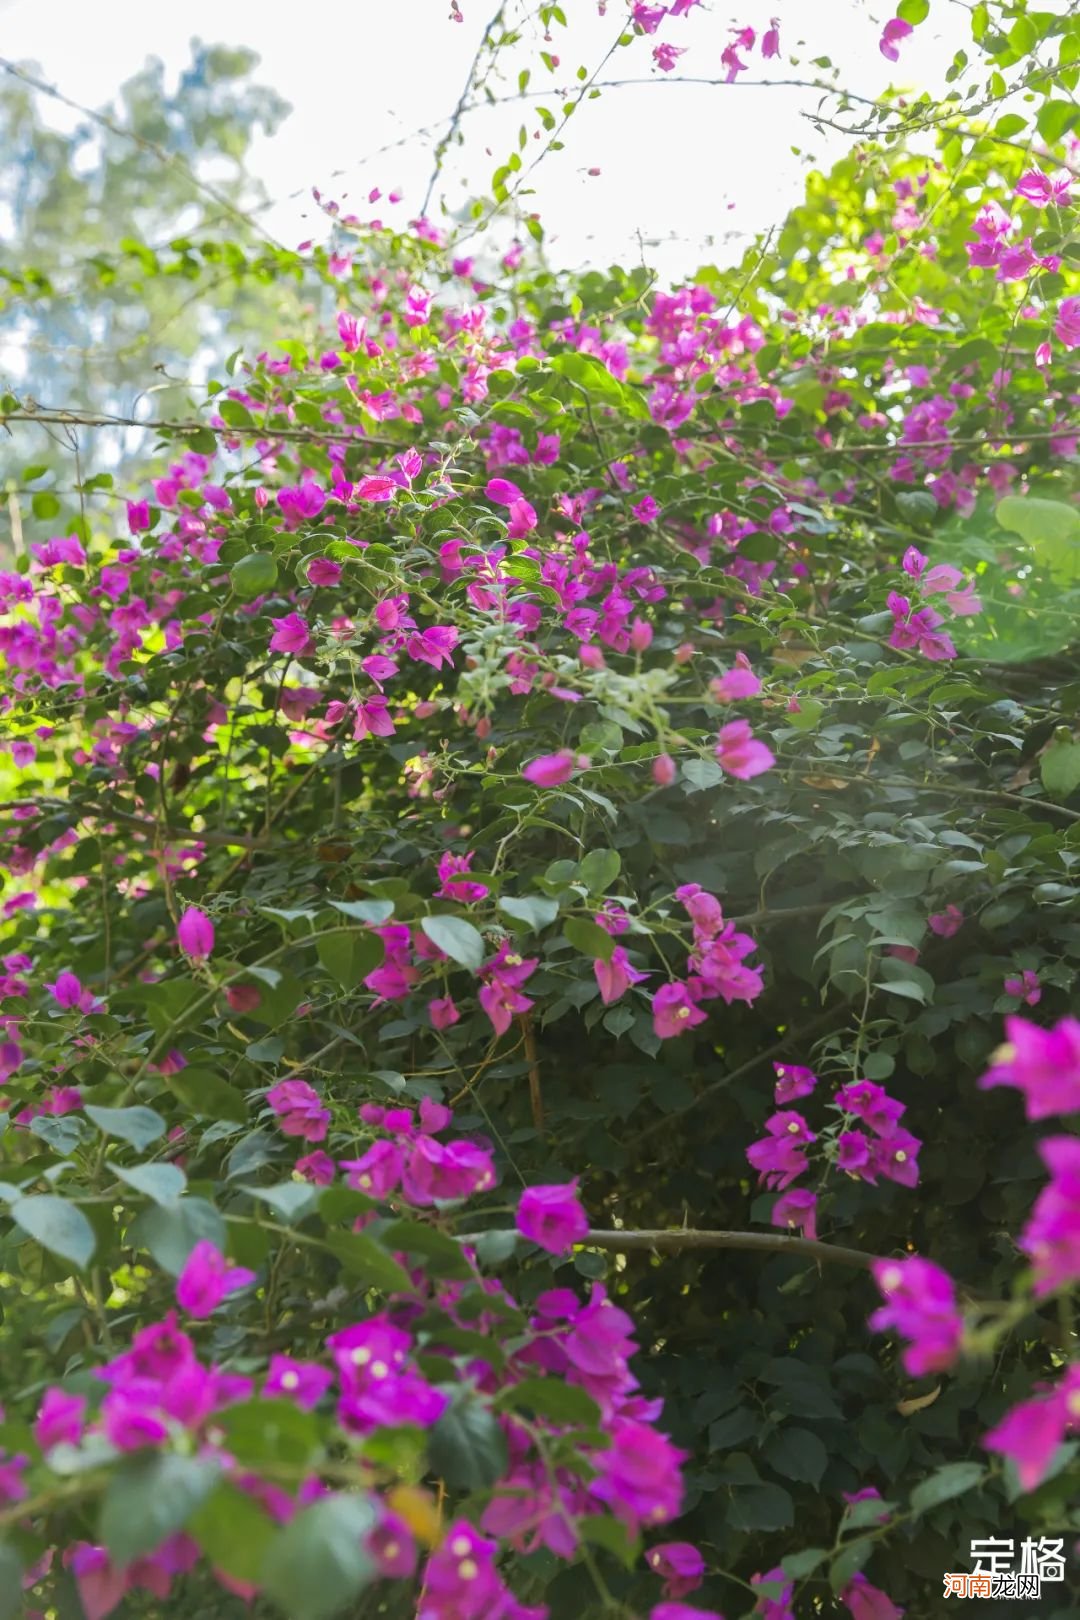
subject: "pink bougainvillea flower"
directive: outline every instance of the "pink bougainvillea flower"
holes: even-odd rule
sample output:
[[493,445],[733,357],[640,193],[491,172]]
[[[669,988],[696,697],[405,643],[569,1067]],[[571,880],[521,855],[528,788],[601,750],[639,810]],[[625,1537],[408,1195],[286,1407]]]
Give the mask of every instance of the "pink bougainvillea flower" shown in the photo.
[[313,650],[314,645],[307,622],[296,611],[270,620],[275,628],[269,644],[269,651],[287,653],[294,656],[305,656]]
[[806,1189],[792,1188],[782,1194],[775,1202],[770,1217],[771,1225],[790,1231],[801,1231],[806,1238],[814,1240],[817,1236],[816,1223],[817,1195]]
[[649,494],[645,494],[632,508],[633,515],[642,523],[648,523],[652,521],[658,516],[660,509],[655,499]]
[[524,499],[523,493],[519,486],[512,481],[500,477],[496,477],[489,480],[486,486],[485,492],[488,498],[498,504],[509,506],[516,502]]
[[315,1144],[325,1139],[330,1119],[330,1111],[324,1107],[314,1089],[306,1081],[295,1079],[279,1082],[267,1092],[267,1103],[278,1117],[278,1125],[285,1135],[301,1137]]
[[739,652],[736,656],[735,667],[710,682],[710,691],[719,702],[729,702],[758,695],[761,690],[761,682],[753,672],[746,654]]
[[693,1544],[686,1542],[670,1542],[650,1548],[646,1555],[646,1561],[651,1569],[664,1579],[663,1595],[670,1599],[679,1599],[701,1586],[705,1570],[705,1562],[701,1553]]
[[367,475],[359,480],[352,488],[352,499],[376,503],[390,502],[401,486],[393,478],[383,475]]
[[631,14],[633,23],[640,28],[646,34],[654,34],[667,14],[668,7],[661,5],[650,5],[644,0],[635,0]]
[[1059,1382],[1037,1398],[1017,1404],[982,1440],[983,1445],[1010,1458],[1016,1467],[1021,1486],[1025,1492],[1033,1491],[1045,1477],[1055,1453],[1068,1434],[1080,1428],[1080,1364],[1068,1367]]
[[178,928],[178,942],[182,953],[195,960],[205,960],[213,953],[215,941],[215,930],[211,919],[198,907],[188,906],[182,914]]
[[583,766],[579,757],[574,755],[570,750],[562,750],[558,753],[539,757],[531,761],[524,766],[521,773],[524,778],[537,786],[547,788],[558,786],[570,779],[578,769],[584,768],[588,763],[587,758]]
[[226,987],[224,992],[226,1001],[233,1012],[243,1014],[256,1010],[261,1004],[262,996],[258,986],[250,984],[240,984]]
[[451,996],[441,998],[434,998],[428,1002],[428,1013],[433,1029],[444,1030],[459,1022],[461,1015]]
[[431,626],[423,631],[410,634],[405,641],[406,654],[413,660],[426,663],[438,671],[444,663],[449,668],[453,663],[453,651],[459,641],[459,632],[454,626]]
[[993,1054],[990,1068],[978,1081],[979,1088],[986,1089],[1003,1085],[1013,1086],[1023,1092],[1028,1119],[1034,1121],[1056,1114],[1068,1114],[1080,1111],[1080,1022],[1067,1015],[1048,1031],[1015,1015],[1005,1018],[1006,1044]]
[[200,1318],[209,1317],[227,1295],[254,1282],[256,1273],[244,1267],[231,1267],[225,1257],[210,1240],[203,1239],[194,1246],[177,1280],[176,1297],[178,1305],[190,1315]]
[[873,1262],[871,1270],[886,1303],[869,1318],[869,1327],[878,1332],[893,1329],[909,1342],[902,1355],[904,1368],[914,1377],[945,1370],[957,1360],[963,1331],[962,1319],[957,1307],[954,1286],[947,1273],[933,1263],[916,1256],[902,1261],[880,1259]]
[[780,55],[779,20],[773,17],[770,21],[770,27],[763,35],[761,43],[761,53],[763,58],[767,59],[776,57]]
[[555,1254],[566,1254],[575,1244],[583,1242],[588,1235],[588,1219],[577,1195],[577,1181],[566,1184],[529,1186],[524,1190],[519,1200],[516,1215],[517,1228],[522,1235],[548,1252]]
[[149,501],[130,501],[126,502],[128,530],[133,537],[147,531],[151,528],[150,515]]
[[298,486],[284,488],[278,491],[276,499],[284,517],[284,527],[288,530],[295,530],[304,520],[313,520],[318,517],[326,503],[326,495],[319,485],[312,482],[305,482]]
[[759,1173],[759,1179],[763,1185],[782,1191],[809,1167],[805,1147],[817,1140],[803,1116],[796,1111],[779,1111],[764,1122],[768,1136],[749,1145],[746,1151],[747,1160]]
[[707,1014],[701,1009],[688,984],[674,982],[659,987],[652,998],[652,1011],[654,1032],[662,1039],[673,1038],[706,1021]]
[[1075,1282],[1080,1275],[1080,1138],[1072,1136],[1046,1137],[1038,1145],[1039,1154],[1051,1174],[1051,1180],[1038,1196],[1028,1221],[1019,1239],[1019,1247],[1033,1261],[1034,1293],[1039,1297]]
[[883,1590],[873,1585],[862,1572],[857,1572],[840,1593],[841,1600],[848,1609],[853,1620],[902,1620],[905,1611],[894,1604]]
[[315,1363],[297,1361],[285,1355],[273,1354],[262,1392],[265,1397],[279,1396],[286,1397],[303,1410],[310,1410],[317,1406],[334,1379],[330,1370]]
[[616,946],[608,962],[598,957],[594,962],[594,972],[603,1003],[609,1005],[619,999],[633,984],[641,982],[647,978],[647,974],[632,967],[624,947]]
[[77,1445],[81,1440],[85,1415],[88,1402],[85,1396],[69,1394],[59,1388],[49,1388],[45,1393],[40,1404],[33,1431],[35,1441],[45,1452],[62,1443]]
[[[675,68],[678,58],[685,53],[685,48],[675,46],[668,42],[662,42],[653,47],[652,54],[653,60],[659,71],[670,72]],[[649,519],[642,519],[642,521],[649,521]]]
[[537,513],[531,503],[522,498],[511,501],[508,511],[508,536],[512,539],[522,538],[536,528],[538,523]]
[[656,785],[663,787],[671,786],[677,778],[677,766],[675,760],[668,753],[662,753],[654,759],[651,769],[652,778]]
[[1058,307],[1054,327],[1054,334],[1063,347],[1070,350],[1080,347],[1080,296],[1073,296],[1062,300]]
[[953,937],[963,926],[965,919],[964,914],[961,909],[954,904],[949,903],[943,912],[932,914],[928,917],[928,925],[932,932],[940,937],[947,938]]
[[880,53],[889,60],[895,62],[899,59],[898,44],[912,34],[913,26],[899,18],[893,18],[886,23],[879,42]]
[[331,1185],[336,1177],[336,1165],[328,1154],[319,1149],[296,1160],[294,1170],[304,1180],[316,1185]]
[[386,1140],[378,1140],[358,1159],[340,1161],[340,1168],[347,1172],[348,1185],[355,1190],[362,1191],[375,1198],[383,1198],[394,1192],[400,1183],[404,1167],[404,1151],[397,1143]]
[[757,1573],[751,1577],[751,1587],[768,1586],[769,1595],[764,1594],[758,1598],[753,1614],[763,1620],[795,1620],[794,1611],[791,1605],[794,1592],[794,1581],[786,1575],[781,1567],[777,1566],[763,1574]]
[[1028,1005],[1034,1006],[1040,1001],[1042,992],[1038,975],[1031,970],[1024,969],[1020,975],[1012,975],[1005,978],[1003,987],[1006,994],[1022,1000]]
[[720,728],[714,754],[722,768],[738,780],[749,780],[768,770],[776,763],[775,757],[767,745],[753,737],[749,723],[744,720],[734,720]]
[[818,1082],[817,1077],[809,1068],[774,1062],[773,1067],[776,1078],[774,1093],[774,1101],[779,1106],[784,1106],[801,1097],[809,1095],[813,1092]]
[[453,899],[466,903],[474,903],[485,898],[491,892],[488,886],[466,877],[476,853],[471,852],[456,856],[447,851],[440,857],[438,868],[440,887],[436,892],[436,897]]
[[864,1123],[878,1136],[891,1136],[897,1128],[900,1119],[906,1111],[905,1105],[888,1095],[880,1084],[864,1079],[847,1084],[836,1091],[835,1100],[838,1106]]
[[1055,176],[1050,176],[1037,169],[1025,171],[1015,189],[1015,193],[1036,206],[1043,207],[1054,205],[1063,207],[1069,204],[1073,176],[1066,170],[1059,171]]
[[340,582],[343,570],[341,565],[328,558],[316,557],[310,560],[307,567],[307,576],[310,583],[315,586],[334,587]]

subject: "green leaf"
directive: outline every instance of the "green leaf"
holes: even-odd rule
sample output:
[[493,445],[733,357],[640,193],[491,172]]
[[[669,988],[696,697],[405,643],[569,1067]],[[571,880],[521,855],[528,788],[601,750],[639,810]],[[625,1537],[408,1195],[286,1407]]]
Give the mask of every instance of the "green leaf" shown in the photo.
[[564,919],[563,932],[568,941],[583,954],[591,958],[598,958],[605,962],[610,961],[617,941],[604,929],[590,919],[574,917]]
[[473,925],[462,918],[450,915],[441,915],[421,918],[421,927],[428,938],[451,959],[475,973],[482,966],[486,953],[483,937]]
[[212,1491],[220,1475],[220,1464],[210,1459],[162,1453],[127,1461],[111,1475],[102,1505],[98,1533],[116,1565],[123,1566],[155,1550],[164,1540],[184,1528],[193,1513]]
[[300,1511],[284,1528],[278,1530],[263,1562],[261,1583],[264,1591],[293,1620],[327,1620],[348,1606],[379,1572],[364,1543],[378,1516],[369,1498],[359,1494],[329,1496]]
[[0,1620],[14,1620],[23,1611],[24,1605],[22,1589],[22,1580],[24,1573],[24,1564],[13,1546],[5,1542],[0,1542]]
[[278,566],[273,556],[267,553],[253,553],[236,562],[230,571],[230,582],[235,595],[244,600],[250,600],[269,593],[274,589],[278,578]]
[[52,491],[43,491],[33,494],[31,502],[33,515],[37,520],[48,521],[56,517],[60,511],[60,501]]
[[498,1411],[521,1408],[561,1424],[592,1427],[598,1424],[600,1413],[596,1403],[583,1389],[556,1378],[528,1378],[501,1391],[493,1403]]
[[497,1229],[484,1232],[471,1237],[471,1246],[475,1248],[478,1260],[485,1266],[492,1266],[500,1264],[506,1260],[514,1253],[519,1241],[519,1235],[515,1229]]
[[1054,741],[1041,758],[1040,772],[1044,787],[1054,797],[1066,799],[1080,786],[1080,743],[1064,739]]
[[355,989],[367,975],[376,969],[384,959],[385,947],[381,938],[373,932],[358,930],[354,932],[328,935],[318,939],[317,954],[320,962],[327,972],[347,990]]
[[1064,503],[1030,495],[1004,497],[996,506],[996,517],[1002,527],[1018,534],[1032,547],[1037,557],[1047,565],[1055,582],[1061,584],[1073,584],[1080,580],[1080,510]]
[[271,1187],[240,1185],[236,1189],[264,1202],[279,1215],[287,1225],[303,1219],[314,1211],[318,1204],[322,1189],[307,1182],[291,1180]]
[[212,1565],[239,1581],[256,1584],[261,1576],[262,1566],[272,1541],[279,1532],[279,1527],[250,1495],[226,1481],[221,1481],[188,1521],[187,1530],[199,1544]]
[[124,1140],[140,1152],[165,1133],[167,1123],[155,1110],[142,1106],[118,1108],[100,1107],[87,1104],[84,1111],[87,1117],[101,1129],[104,1133]]
[[719,764],[709,759],[700,758],[689,760],[682,764],[681,779],[689,785],[688,791],[693,792],[702,791],[716,786],[724,780],[724,774]]
[[581,881],[586,884],[591,894],[601,894],[606,891],[618,876],[622,865],[621,858],[617,851],[609,848],[597,848],[589,851],[579,863],[579,872]]
[[23,1230],[50,1252],[68,1261],[80,1269],[86,1266],[94,1253],[96,1242],[94,1231],[87,1218],[79,1208],[62,1197],[46,1194],[18,1198],[10,1207],[9,1214]]
[[508,1450],[505,1436],[491,1409],[471,1394],[452,1402],[432,1430],[428,1444],[428,1456],[431,1467],[452,1489],[479,1490],[493,1486],[508,1466]]
[[786,715],[786,721],[792,728],[802,731],[811,731],[819,724],[825,710],[824,704],[815,698],[799,698],[799,709]]
[[192,1113],[214,1120],[224,1120],[242,1124],[248,1120],[248,1107],[243,1094],[237,1089],[211,1071],[196,1067],[187,1067],[171,1075],[169,1083],[170,1089]]
[[112,1173],[119,1179],[161,1206],[168,1207],[176,1204],[186,1188],[187,1180],[183,1170],[171,1163],[151,1163],[125,1169],[113,1164]]
[[378,1289],[385,1293],[411,1292],[412,1284],[407,1273],[393,1257],[366,1232],[330,1232],[326,1238],[327,1246],[339,1260],[345,1270],[359,1278],[364,1286]]
[[463,1253],[461,1245],[455,1239],[420,1220],[400,1219],[393,1222],[380,1230],[380,1240],[391,1246],[394,1250],[423,1256],[431,1263],[427,1269],[434,1275],[461,1280],[470,1278],[474,1273]]
[[355,920],[377,926],[387,921],[394,914],[394,901],[381,900],[345,901],[332,900],[328,903],[340,913]]
[[612,406],[636,420],[649,420],[648,408],[643,396],[620,382],[601,361],[576,351],[569,354],[559,354],[547,361],[550,370],[577,383],[587,395],[603,404]]
[[320,1451],[320,1431],[318,1419],[312,1413],[302,1410],[286,1399],[253,1399],[228,1408],[214,1416],[215,1425],[223,1431],[225,1448],[242,1463],[256,1468],[267,1465],[307,1468]]
[[981,1464],[974,1462],[957,1462],[942,1466],[912,1490],[910,1497],[910,1510],[915,1516],[978,1487],[986,1477],[986,1470]]
[[829,1578],[832,1591],[836,1594],[844,1589],[869,1558],[876,1544],[872,1537],[866,1536],[854,1540],[845,1547],[830,1565]]
[[799,1581],[812,1574],[815,1569],[829,1557],[829,1550],[820,1548],[808,1548],[784,1557],[781,1561],[781,1568],[790,1579]]
[[498,909],[514,920],[522,923],[533,930],[538,931],[553,922],[558,915],[559,907],[558,901],[542,897],[504,897],[498,901]]
[[631,1537],[625,1523],[608,1515],[593,1515],[577,1520],[577,1529],[584,1541],[602,1548],[618,1559],[626,1569],[633,1570],[640,1553],[640,1539]]
[[816,1488],[819,1484],[828,1462],[828,1452],[823,1442],[812,1432],[803,1428],[786,1426],[773,1436],[764,1449],[764,1458],[774,1470],[789,1479],[810,1484]]
[[789,1527],[794,1524],[794,1502],[789,1493],[781,1487],[770,1484],[758,1484],[734,1489],[725,1522],[733,1529],[748,1531],[773,1531]]
[[226,1245],[226,1227],[221,1215],[211,1204],[200,1198],[186,1196],[173,1206],[156,1206],[143,1210],[129,1229],[128,1240],[134,1247],[145,1247],[162,1269],[174,1276],[179,1275],[195,1245],[205,1238],[223,1252]]

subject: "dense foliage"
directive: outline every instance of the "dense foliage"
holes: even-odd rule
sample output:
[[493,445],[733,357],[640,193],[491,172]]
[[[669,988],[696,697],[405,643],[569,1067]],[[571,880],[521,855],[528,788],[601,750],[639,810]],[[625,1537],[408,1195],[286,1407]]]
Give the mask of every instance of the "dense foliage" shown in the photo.
[[[1080,1112],[1080,1026],[1068,1016],[1080,947],[1073,865],[1080,858],[1076,361],[1080,332],[1074,124],[1080,26],[1013,7],[974,8],[977,47],[1037,87],[1024,114],[903,108],[808,191],[772,243],[669,292],[619,268],[570,277],[545,265],[538,223],[498,256],[426,219],[366,224],[326,201],[330,246],[273,260],[227,249],[232,274],[302,279],[311,315],[225,362],[194,421],[162,427],[154,476],[120,493],[109,474],[27,464],[17,482],[45,494],[1,583],[5,763],[0,1179],[0,1616],[133,1614],[484,1617],[934,1614],[973,1537],[1080,1535],[1073,1291],[1080,1274],[1080,1150],[1065,1121]],[[213,256],[211,236],[159,248],[142,274]],[[881,40],[894,53],[927,8],[907,3]],[[40,410],[12,391],[0,410],[21,432]],[[635,7],[637,33],[655,34],[666,8]],[[1068,1614],[1076,1561],[1047,1596]]]

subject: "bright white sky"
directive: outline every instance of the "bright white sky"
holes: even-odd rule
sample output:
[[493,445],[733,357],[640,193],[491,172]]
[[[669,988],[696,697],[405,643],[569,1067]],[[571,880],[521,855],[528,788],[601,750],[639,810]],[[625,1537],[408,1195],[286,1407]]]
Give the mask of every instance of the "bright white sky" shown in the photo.
[[[464,23],[449,21],[450,0],[232,0],[96,0],[0,0],[0,53],[16,60],[37,62],[45,78],[77,101],[98,107],[150,56],[159,56],[172,74],[189,59],[189,41],[248,45],[261,55],[259,75],[295,108],[275,138],[259,141],[252,164],[277,202],[265,223],[288,245],[324,231],[309,199],[313,185],[369,218],[366,196],[372,185],[403,189],[408,217],[420,208],[438,129],[372,159],[377,149],[450,115],[494,0],[460,0]],[[571,265],[638,262],[640,231],[649,261],[672,280],[703,262],[732,260],[755,233],[779,221],[800,194],[808,156],[827,164],[850,144],[840,134],[823,139],[799,113],[814,99],[806,90],[743,86],[687,87],[652,83],[611,91],[578,109],[566,133],[567,150],[544,159],[534,181],[552,258]],[[908,87],[939,89],[954,50],[967,42],[968,14],[955,0],[934,0],[930,17],[903,46],[895,68],[877,51],[881,27],[895,8],[885,0],[747,0],[732,14],[727,0],[666,22],[657,38],[687,47],[680,71],[721,78],[720,57],[733,21],[763,30],[774,13],[780,18],[782,56],[766,63],[755,53],[749,79],[825,78],[810,58],[831,56],[847,89],[874,97],[893,79]],[[609,0],[606,17],[598,17],[596,0],[561,0],[572,27],[553,30],[561,67],[553,81],[539,63],[536,35],[520,48],[505,88],[512,89],[518,67],[534,62],[533,86],[572,84],[579,63],[593,70],[620,29],[624,0]],[[513,147],[524,110],[512,107],[481,111],[466,121],[467,149],[452,157],[447,176],[450,202],[461,202],[463,173],[478,189]],[[651,39],[616,52],[603,77],[664,79],[651,66]],[[65,114],[45,100],[42,113],[59,125]],[[523,115],[530,133],[538,123],[526,102]]]

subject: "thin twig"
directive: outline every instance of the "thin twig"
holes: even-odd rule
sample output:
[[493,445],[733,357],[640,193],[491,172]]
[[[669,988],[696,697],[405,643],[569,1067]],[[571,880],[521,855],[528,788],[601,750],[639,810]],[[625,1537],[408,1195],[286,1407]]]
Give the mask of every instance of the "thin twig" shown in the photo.
[[777,1233],[737,1231],[678,1229],[628,1231],[589,1230],[585,1246],[619,1252],[637,1252],[670,1253],[688,1249],[730,1249],[757,1252],[800,1254],[819,1261],[868,1268],[877,1257],[866,1252],[824,1242]]

